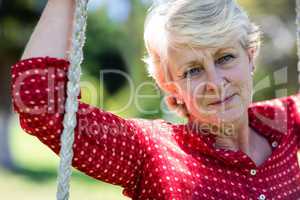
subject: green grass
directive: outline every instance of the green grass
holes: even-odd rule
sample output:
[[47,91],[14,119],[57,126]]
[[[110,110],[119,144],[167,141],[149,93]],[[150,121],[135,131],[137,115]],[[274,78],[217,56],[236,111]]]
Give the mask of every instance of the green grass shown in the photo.
[[[5,172],[0,170],[0,177],[1,181],[0,186],[1,199],[20,200],[18,199],[27,200],[41,200],[39,199],[47,200],[51,200],[55,199],[56,191],[56,181],[53,179],[41,182],[39,181],[34,181],[26,176],[22,175],[18,175]],[[70,199],[75,200],[111,200],[128,199],[121,195],[121,191],[119,187],[109,185],[97,182],[89,181],[89,182],[78,179],[74,179],[71,183],[71,190]]]
[[[15,162],[22,168],[14,173],[8,172],[0,169],[0,199],[21,200],[30,200],[41,199],[46,200],[55,199],[56,191],[56,180],[58,163],[59,161],[57,156],[47,147],[34,137],[26,133],[21,129],[19,124],[18,115],[14,115],[11,121],[10,127],[11,133],[11,145]],[[127,200],[130,199],[122,195],[122,189],[121,187],[105,183],[91,178],[76,170],[73,171],[71,184],[70,199],[75,200]]]

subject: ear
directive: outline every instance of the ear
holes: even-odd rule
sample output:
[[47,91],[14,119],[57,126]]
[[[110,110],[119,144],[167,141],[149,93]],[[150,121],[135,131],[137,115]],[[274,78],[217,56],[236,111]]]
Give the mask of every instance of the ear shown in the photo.
[[256,51],[256,48],[252,47],[253,48],[248,48],[247,51],[247,53],[250,64],[254,65],[254,59]]
[[164,82],[163,85],[162,85],[165,90],[166,91],[172,95],[175,96],[179,95],[178,94],[178,87],[177,87],[175,82],[171,81],[167,82]]

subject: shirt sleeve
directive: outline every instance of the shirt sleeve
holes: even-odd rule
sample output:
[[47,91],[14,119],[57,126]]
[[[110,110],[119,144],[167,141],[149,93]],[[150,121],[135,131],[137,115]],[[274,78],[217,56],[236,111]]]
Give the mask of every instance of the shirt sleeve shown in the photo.
[[[75,129],[74,154],[72,165],[76,168],[90,176],[109,183],[119,185],[128,188],[135,188],[137,180],[141,172],[140,168],[146,156],[145,149],[143,145],[144,141],[141,127],[133,120],[121,118],[111,113],[81,102],[79,100],[79,108],[76,114],[77,124]],[[20,61],[11,67],[12,82],[11,85],[13,108],[15,112],[19,113],[19,117],[21,128],[28,133],[37,137],[43,143],[49,147],[57,154],[60,152],[60,136],[63,130],[63,123],[64,105],[66,97],[67,73],[69,65],[68,60],[46,57],[38,57]]]
[[298,137],[298,146],[300,149],[300,93],[298,93],[293,95],[292,95],[287,98],[288,104],[288,111],[287,116],[288,114],[288,121],[289,119],[292,125],[293,129],[293,130],[296,134]]

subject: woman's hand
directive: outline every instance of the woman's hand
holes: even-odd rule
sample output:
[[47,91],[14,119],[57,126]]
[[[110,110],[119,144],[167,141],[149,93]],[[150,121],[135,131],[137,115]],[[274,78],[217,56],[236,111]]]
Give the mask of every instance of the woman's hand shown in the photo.
[[61,58],[66,58],[68,52],[70,48],[72,31],[73,18],[75,7],[75,0],[49,0],[33,33],[27,45],[23,54],[22,59],[34,57],[43,57],[45,56]]

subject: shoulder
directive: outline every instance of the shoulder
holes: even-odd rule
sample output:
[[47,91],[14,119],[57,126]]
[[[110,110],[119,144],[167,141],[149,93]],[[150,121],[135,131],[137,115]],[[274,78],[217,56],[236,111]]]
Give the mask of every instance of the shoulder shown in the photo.
[[300,124],[300,93],[293,94],[293,95],[277,98],[252,103],[249,107],[250,120],[258,120],[263,123],[268,125],[273,128],[278,129],[282,132],[286,132],[288,127],[292,126],[295,124]]
[[151,147],[154,143],[156,144],[167,145],[167,144],[175,142],[175,134],[185,125],[183,124],[178,124],[170,122],[164,119],[159,118],[157,119],[148,119],[136,118],[133,118],[129,119],[139,131],[139,132],[141,136],[145,142],[146,145],[151,145]]
[[160,118],[156,119],[152,119],[134,118],[130,118],[132,119],[128,119],[135,125],[135,127],[139,129],[146,134],[154,134],[152,133],[158,134],[162,132],[163,131],[169,133],[172,128],[172,127],[176,125],[172,123]]
[[265,114],[266,115],[270,115],[272,112],[275,116],[276,114],[276,112],[285,112],[289,113],[297,111],[295,109],[299,108],[300,102],[300,93],[298,93],[293,95],[266,100],[252,103],[249,107],[250,110],[255,110]]

